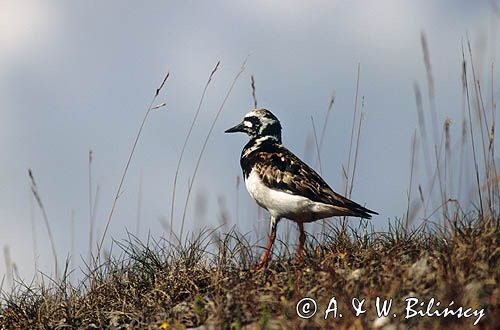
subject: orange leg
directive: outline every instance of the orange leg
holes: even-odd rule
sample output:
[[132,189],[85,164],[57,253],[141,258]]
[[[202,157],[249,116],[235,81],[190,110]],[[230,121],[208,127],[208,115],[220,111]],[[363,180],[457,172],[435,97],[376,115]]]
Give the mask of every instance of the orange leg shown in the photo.
[[306,237],[304,229],[304,225],[302,222],[298,222],[299,236],[299,244],[296,253],[296,261],[298,264],[302,263],[303,258],[304,254],[304,245]]
[[255,270],[257,271],[261,269],[267,263],[270,253],[271,250],[276,237],[277,222],[279,222],[273,217],[271,217],[270,232],[267,245],[265,252],[260,261],[256,269]]

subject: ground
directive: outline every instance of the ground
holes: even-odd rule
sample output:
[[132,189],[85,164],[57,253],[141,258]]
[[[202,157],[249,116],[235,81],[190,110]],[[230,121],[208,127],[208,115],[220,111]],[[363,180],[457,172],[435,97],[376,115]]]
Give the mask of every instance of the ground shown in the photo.
[[[131,328],[170,329],[196,328],[205,329],[252,329],[335,328],[356,329],[368,328],[391,329],[467,328],[496,329],[500,323],[500,235],[498,218],[483,219],[478,215],[463,216],[446,226],[429,224],[406,230],[400,221],[393,222],[387,232],[374,232],[367,223],[354,228],[330,227],[321,235],[307,235],[307,255],[302,264],[295,264],[292,248],[281,242],[277,243],[272,260],[266,268],[256,272],[251,271],[263,249],[246,242],[246,237],[231,229],[226,233],[206,231],[179,245],[174,245],[163,239],[142,242],[131,235],[128,240],[119,243],[121,253],[93,268],[79,284],[69,283],[68,277],[58,280],[17,286],[13,293],[3,296],[3,307],[0,313],[0,328],[10,329],[43,328]],[[446,308],[459,312],[459,306],[468,317],[418,315],[405,319],[407,303],[413,303],[410,297],[419,298],[418,304],[410,309],[425,313],[428,303],[434,298],[430,313]],[[305,320],[297,314],[297,302],[306,297],[314,299],[317,306],[316,314]],[[382,301],[393,299],[388,317],[376,317],[377,296]],[[314,305],[304,300],[298,309],[305,316],[310,316]],[[357,306],[365,299],[360,308],[366,312],[356,317],[352,302]],[[329,306],[330,310],[325,320],[325,312]],[[422,301],[424,306],[417,308]]]

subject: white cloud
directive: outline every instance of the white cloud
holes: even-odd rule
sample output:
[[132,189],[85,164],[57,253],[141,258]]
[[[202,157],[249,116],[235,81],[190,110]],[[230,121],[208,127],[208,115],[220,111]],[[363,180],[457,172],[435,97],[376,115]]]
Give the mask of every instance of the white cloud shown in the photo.
[[55,27],[56,19],[55,10],[45,2],[35,1],[2,1],[0,4],[0,43],[2,47],[2,51],[0,54],[0,60],[7,60],[24,53],[33,51],[52,37],[56,30]]

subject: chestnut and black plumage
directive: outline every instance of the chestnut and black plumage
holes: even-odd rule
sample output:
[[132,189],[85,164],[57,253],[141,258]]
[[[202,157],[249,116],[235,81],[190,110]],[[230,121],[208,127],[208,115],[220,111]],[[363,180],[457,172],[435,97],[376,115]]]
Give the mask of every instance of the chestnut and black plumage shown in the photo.
[[276,226],[280,219],[286,218],[297,222],[299,229],[299,246],[297,252],[297,260],[302,258],[305,235],[303,227],[304,223],[334,216],[352,216],[370,219],[372,214],[378,214],[334,192],[329,186],[315,171],[281,144],[281,125],[278,119],[269,111],[265,109],[255,109],[246,114],[241,123],[227,130],[226,133],[243,132],[250,136],[250,140],[243,149],[240,161],[247,190],[260,206],[268,210],[271,216],[270,235],[266,251],[259,264],[258,270],[266,263],[276,235]]

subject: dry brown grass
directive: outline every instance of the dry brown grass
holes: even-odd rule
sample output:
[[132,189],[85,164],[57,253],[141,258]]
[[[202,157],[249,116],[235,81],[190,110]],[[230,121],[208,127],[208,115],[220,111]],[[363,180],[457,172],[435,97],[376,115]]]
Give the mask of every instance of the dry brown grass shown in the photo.
[[[376,317],[374,308],[367,308],[367,314],[355,317],[349,304],[353,297],[366,299],[365,306],[373,305],[375,297],[395,299],[392,311],[400,316],[387,322],[406,328],[471,328],[475,318],[442,318],[417,317],[404,321],[404,298],[413,295],[426,300],[434,297],[446,307],[452,299],[457,306],[485,308],[485,315],[479,323],[480,328],[493,330],[500,320],[500,247],[500,219],[482,219],[474,215],[464,216],[453,222],[451,230],[444,231],[437,224],[406,231],[402,221],[393,222],[388,232],[374,232],[365,222],[345,233],[337,226],[330,226],[322,238],[308,237],[307,257],[302,265],[296,265],[285,244],[277,245],[273,260],[267,269],[256,273],[248,272],[261,251],[234,230],[224,234],[207,231],[186,241],[182,246],[172,245],[162,239],[142,242],[130,234],[127,240],[117,243],[121,252],[120,256],[108,260],[99,267],[91,270],[78,286],[73,286],[68,280],[68,274],[60,281],[47,280],[41,285],[19,283],[12,292],[3,296],[3,307],[0,312],[0,328],[11,329],[44,328],[148,328],[171,327],[180,329],[204,325],[208,328],[238,329],[248,325],[252,328],[329,328],[333,326],[363,328],[371,328]],[[299,319],[295,311],[297,302],[303,297],[314,297],[320,310],[313,318],[306,320]],[[336,297],[343,319],[324,318],[324,311],[332,295]]]

